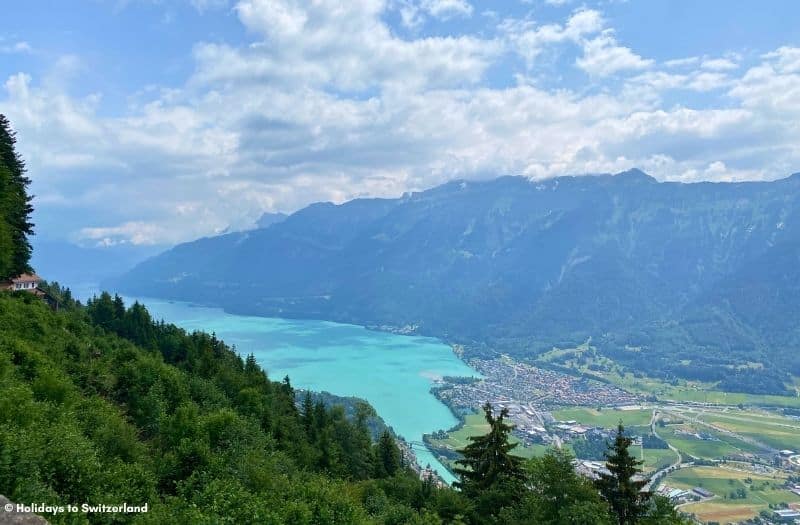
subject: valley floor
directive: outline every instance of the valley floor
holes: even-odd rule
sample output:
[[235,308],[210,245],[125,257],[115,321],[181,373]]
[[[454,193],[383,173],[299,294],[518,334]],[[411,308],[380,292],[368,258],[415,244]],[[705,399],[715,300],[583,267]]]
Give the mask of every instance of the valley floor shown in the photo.
[[706,389],[701,385],[665,385],[652,380],[619,377],[617,381],[570,374],[517,362],[506,355],[494,360],[470,360],[469,364],[481,373],[484,378],[466,381],[452,378],[435,387],[434,392],[463,421],[456,428],[427,435],[425,441],[450,469],[459,457],[457,451],[469,443],[469,437],[486,432],[487,426],[479,409],[486,402],[509,409],[509,417],[515,425],[516,454],[527,457],[543,454],[550,447],[567,448],[576,455],[579,469],[590,475],[602,467],[602,450],[620,422],[636,438],[634,447],[643,463],[642,469],[652,480],[652,489],[669,496],[686,511],[702,522],[738,522],[788,506],[800,506],[800,419],[791,407],[800,405],[800,400],[789,397],[733,394]]

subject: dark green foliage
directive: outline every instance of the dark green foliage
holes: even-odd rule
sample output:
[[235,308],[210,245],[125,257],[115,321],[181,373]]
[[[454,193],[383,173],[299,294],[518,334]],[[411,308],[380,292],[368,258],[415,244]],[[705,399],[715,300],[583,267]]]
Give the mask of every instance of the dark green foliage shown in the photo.
[[375,457],[376,473],[376,477],[390,477],[395,475],[401,468],[401,460],[399,450],[390,432],[386,429],[380,437],[376,447]]
[[[566,177],[536,183],[521,177],[505,177],[490,181],[451,183],[400,199],[358,199],[338,206],[316,203],[265,229],[199,240],[181,245],[140,265],[120,281],[125,289],[141,294],[218,304],[233,312],[335,320],[366,325],[417,326],[420,332],[468,345],[471,355],[505,353],[528,359],[555,347],[569,348],[590,339],[599,352],[628,368],[666,379],[677,377],[714,382],[729,390],[786,395],[789,373],[800,374],[800,354],[793,351],[800,343],[800,243],[800,174],[775,182],[702,184],[661,183],[634,169],[616,176]],[[756,362],[765,366],[736,373],[733,367]],[[190,276],[177,282],[168,278],[181,272]],[[210,284],[224,280],[230,285],[222,289]]]
[[572,447],[576,457],[581,459],[592,460],[600,460],[604,459],[609,445],[608,441],[605,437],[593,434],[589,434],[582,438],[579,438],[572,441]]
[[575,472],[570,454],[554,448],[542,457],[532,459],[526,466],[526,485],[530,491],[520,495],[521,503],[503,515],[509,524],[544,525],[579,524],[610,525],[614,523],[609,507],[588,479],[580,476]]
[[29,221],[32,212],[31,199],[27,192],[30,181],[25,174],[25,163],[15,150],[16,136],[7,118],[0,113],[0,280],[32,270],[29,264],[31,253],[29,238],[33,233],[33,224]]
[[642,436],[642,447],[646,449],[669,449],[668,443],[664,440],[651,433],[647,433]]
[[473,502],[475,515],[479,521],[494,522],[503,508],[512,506],[523,489],[524,476],[520,458],[509,453],[518,445],[509,443],[508,438],[513,427],[506,423],[507,409],[503,408],[496,417],[493,413],[491,405],[487,403],[483,408],[486,420],[491,428],[486,435],[469,437],[471,443],[459,451],[463,457],[456,462],[462,466],[454,470],[461,479],[455,485]]
[[629,525],[637,523],[646,513],[649,506],[650,494],[641,490],[647,484],[647,479],[634,479],[641,471],[642,462],[631,456],[628,449],[632,443],[632,439],[625,435],[623,425],[619,424],[615,439],[606,455],[606,466],[610,473],[601,473],[597,482],[597,486],[601,494],[611,507],[619,525]]
[[[407,484],[415,495],[422,492],[422,483],[392,460],[400,455],[392,439],[373,444],[363,420],[372,414],[366,405],[352,418],[346,418],[342,409],[313,405],[308,419],[296,410],[291,384],[271,382],[252,358],[243,360],[212,335],[186,332],[172,325],[153,322],[143,305],[126,306],[106,293],[82,307],[71,300],[69,292],[52,283],[46,290],[64,301],[57,313],[33,295],[0,293],[0,492],[16,501],[59,503],[148,503],[152,509],[147,515],[91,516],[89,522],[196,523],[381,523],[402,510],[411,522],[437,514],[430,500],[425,511],[412,496],[395,497],[385,485],[375,485],[387,502],[384,514],[371,515],[362,503],[360,492],[374,475],[378,457],[384,466],[380,474],[389,483]],[[52,523],[71,523],[74,517],[50,516]]]

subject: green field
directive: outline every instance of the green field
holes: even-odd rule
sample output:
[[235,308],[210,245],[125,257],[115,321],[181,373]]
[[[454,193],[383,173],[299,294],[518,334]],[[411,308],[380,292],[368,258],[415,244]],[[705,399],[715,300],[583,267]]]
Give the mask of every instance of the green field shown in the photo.
[[[662,483],[671,487],[686,489],[701,487],[711,491],[716,496],[713,500],[684,506],[683,511],[696,514],[703,521],[719,521],[723,522],[744,520],[757,514],[771,504],[800,502],[800,498],[781,487],[785,479],[783,475],[759,475],[727,468],[702,466],[678,470],[668,475]],[[745,498],[731,498],[738,489],[744,489]]]
[[[622,372],[619,366],[609,359],[598,354],[592,357],[589,343],[570,349],[555,349],[542,355],[538,358],[545,362],[559,361],[567,357],[573,357],[560,363],[586,375],[603,378],[627,390],[657,397],[659,401],[698,402],[735,406],[740,404],[782,407],[800,407],[800,391],[793,397],[788,396],[766,395],[724,392],[714,389],[715,383],[684,380],[675,385],[654,378],[644,377],[635,377],[631,372]],[[606,366],[610,371],[589,370],[591,364]],[[800,378],[794,378],[795,387],[800,390]]]
[[589,408],[567,408],[551,412],[553,416],[556,420],[565,421],[574,420],[581,424],[612,429],[616,427],[621,419],[625,427],[640,426],[645,426],[649,425],[653,410],[647,409],[621,410],[620,409],[610,408],[600,410]]
[[[745,439],[749,439],[775,449],[783,449],[800,450],[800,421],[778,414],[750,408],[740,409],[736,407],[731,407],[724,409],[705,409],[701,410],[681,409],[671,409],[666,413],[675,415],[687,422],[691,422],[692,427],[710,432],[714,432],[709,427],[694,422],[695,420],[709,424],[719,429],[734,433]],[[724,433],[716,433],[719,437],[736,447],[753,453],[766,452],[763,448],[743,442]]]
[[[644,454],[643,458],[644,462],[642,466],[643,471],[646,473],[654,472],[666,467],[675,462],[677,458],[676,453],[669,449],[644,449]],[[641,454],[642,450],[639,446],[632,447],[632,452],[638,460],[642,458]]]
[[752,416],[744,412],[728,413],[713,412],[704,414],[699,418],[716,426],[756,440],[769,446],[779,449],[785,449],[800,450],[800,422],[785,418]]
[[[685,424],[686,425],[672,425],[658,429],[659,435],[670,444],[685,454],[698,458],[707,459],[717,459],[734,454],[743,453],[758,453],[760,449],[754,446],[727,435],[721,434],[705,427]],[[712,436],[717,440],[703,440],[680,434],[680,430],[691,432],[703,432]]]

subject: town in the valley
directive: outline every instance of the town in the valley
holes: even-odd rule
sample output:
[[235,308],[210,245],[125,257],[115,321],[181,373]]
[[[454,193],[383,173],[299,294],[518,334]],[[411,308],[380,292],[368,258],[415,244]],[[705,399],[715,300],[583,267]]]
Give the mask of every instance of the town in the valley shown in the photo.
[[643,475],[649,480],[647,488],[669,498],[683,510],[696,516],[699,521],[716,521],[719,517],[730,516],[735,523],[800,523],[800,412],[790,407],[769,406],[768,401],[730,404],[658,398],[644,392],[633,392],[609,382],[516,361],[506,355],[493,359],[472,359],[467,362],[481,375],[471,378],[440,378],[431,391],[463,421],[458,427],[438,431],[425,437],[426,444],[450,467],[458,458],[457,450],[467,444],[469,436],[481,433],[482,421],[481,407],[488,401],[496,411],[505,407],[512,425],[519,455],[529,457],[541,454],[550,447],[566,449],[575,456],[576,471],[593,478],[605,470],[603,454],[621,422],[633,440],[633,450],[642,462]]

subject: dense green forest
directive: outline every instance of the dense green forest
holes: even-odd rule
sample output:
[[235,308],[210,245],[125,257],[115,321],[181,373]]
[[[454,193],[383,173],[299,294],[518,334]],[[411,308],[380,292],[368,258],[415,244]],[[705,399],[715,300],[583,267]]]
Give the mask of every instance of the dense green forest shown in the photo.
[[[349,420],[340,408],[326,409],[321,401],[298,408],[289,381],[271,382],[251,357],[243,360],[213,335],[186,332],[172,325],[153,322],[142,304],[125,305],[105,294],[81,308],[63,291],[55,287],[49,292],[62,298],[62,308],[56,313],[34,295],[23,292],[0,294],[0,492],[17,502],[150,504],[147,515],[90,515],[90,522],[137,521],[147,523],[425,523],[425,507],[436,507],[441,498],[459,499],[458,494],[427,489],[399,460],[399,452],[390,436],[373,443],[365,424],[366,410]],[[71,523],[76,516],[54,516],[54,523]]]
[[15,149],[16,137],[7,118],[0,113],[0,280],[31,270],[29,264],[31,253],[31,246],[28,238],[32,233],[33,226],[30,221],[30,215],[32,211],[31,198],[26,191],[30,182],[25,173],[25,164]]

